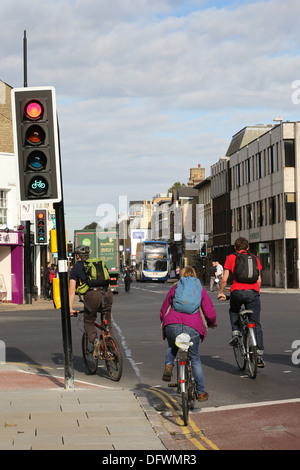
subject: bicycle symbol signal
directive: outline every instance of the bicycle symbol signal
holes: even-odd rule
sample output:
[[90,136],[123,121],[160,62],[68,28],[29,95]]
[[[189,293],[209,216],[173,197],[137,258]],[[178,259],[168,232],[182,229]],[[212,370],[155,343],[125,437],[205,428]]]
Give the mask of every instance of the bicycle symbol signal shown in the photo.
[[46,184],[42,182],[44,181],[38,180],[40,181],[36,180],[35,179],[34,183],[31,184],[31,188],[34,189],[40,188],[41,189],[45,189],[46,185]]

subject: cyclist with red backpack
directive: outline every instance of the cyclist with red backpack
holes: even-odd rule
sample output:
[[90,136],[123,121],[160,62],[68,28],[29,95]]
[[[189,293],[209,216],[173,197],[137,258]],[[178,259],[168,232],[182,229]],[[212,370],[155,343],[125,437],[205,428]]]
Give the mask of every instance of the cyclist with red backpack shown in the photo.
[[247,239],[240,237],[235,242],[235,253],[229,255],[226,260],[224,266],[223,277],[220,284],[220,289],[218,295],[218,300],[226,300],[226,296],[224,290],[227,284],[230,272],[233,276],[233,282],[230,289],[230,307],[229,312],[232,330],[232,338],[229,344],[233,347],[238,341],[238,337],[240,334],[239,313],[242,306],[253,311],[252,318],[256,325],[256,330],[258,349],[258,354],[257,365],[264,368],[263,354],[264,350],[263,339],[263,333],[260,321],[261,304],[260,299],[260,293],[261,277],[260,272],[262,269],[261,263],[256,256],[249,252],[249,244]]

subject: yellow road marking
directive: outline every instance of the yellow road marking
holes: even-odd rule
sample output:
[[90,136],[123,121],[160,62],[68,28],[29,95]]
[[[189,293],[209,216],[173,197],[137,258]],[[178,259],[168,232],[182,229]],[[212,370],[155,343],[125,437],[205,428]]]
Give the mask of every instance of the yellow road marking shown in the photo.
[[[207,450],[197,439],[193,437],[189,437],[190,431],[187,426],[184,426],[183,420],[182,420],[174,407],[170,404],[168,400],[170,400],[175,406],[177,408],[181,411],[181,407],[177,401],[170,395],[166,392],[162,390],[158,391],[152,388],[150,388],[145,390],[147,390],[153,393],[163,400],[166,405],[173,413],[175,418],[178,423],[182,428],[183,433],[198,449],[203,450]],[[200,434],[198,437],[208,445],[214,450],[220,450],[214,443],[204,436],[200,429],[196,425],[193,420],[189,416],[189,424],[194,432]],[[164,394],[168,399],[167,401],[164,396]]]
[[11,362],[6,362],[6,364],[10,364],[14,365],[25,366],[33,368],[42,369],[46,369],[53,370],[53,368],[52,367],[37,365],[39,364],[29,364],[25,363]]

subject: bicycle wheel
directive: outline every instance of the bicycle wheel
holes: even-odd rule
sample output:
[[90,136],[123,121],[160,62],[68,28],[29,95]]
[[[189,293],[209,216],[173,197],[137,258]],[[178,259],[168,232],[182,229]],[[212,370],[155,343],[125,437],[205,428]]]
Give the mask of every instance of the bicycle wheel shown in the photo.
[[188,369],[189,369],[188,376],[189,374],[188,383],[188,403],[189,409],[193,410],[195,406],[195,401],[197,397],[196,388],[196,384],[192,374],[191,364]]
[[243,337],[240,337],[239,336],[237,345],[235,345],[233,346],[233,350],[236,362],[240,370],[242,371],[245,369],[246,365],[246,359],[244,351]]
[[182,383],[181,395],[182,403],[182,408],[184,425],[186,426],[188,425],[189,417],[189,402],[188,398],[189,394],[189,387],[188,368],[187,363],[185,366],[181,366],[181,380],[184,380],[184,383]]
[[257,346],[253,345],[250,334],[249,330],[247,333],[246,344],[247,353],[248,365],[248,374],[250,378],[255,379],[257,374]]
[[98,365],[98,358],[93,358],[94,344],[90,342],[89,343],[88,337],[85,332],[84,334],[83,332],[82,341],[82,352],[85,365],[88,371],[91,375],[96,373]]
[[106,346],[105,361],[108,374],[113,381],[119,381],[121,377],[122,373],[123,363],[120,347],[117,340],[112,336],[108,336],[105,338]]

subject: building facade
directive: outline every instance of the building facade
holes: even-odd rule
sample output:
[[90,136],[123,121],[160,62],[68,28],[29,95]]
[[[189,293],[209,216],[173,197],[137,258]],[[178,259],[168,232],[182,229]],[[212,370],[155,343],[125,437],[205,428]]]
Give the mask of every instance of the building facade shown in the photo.
[[0,80],[0,160],[1,164],[0,181],[0,300],[19,304],[23,303],[23,247],[22,228],[20,225],[20,207],[18,203],[18,198],[16,186],[16,165],[13,142],[11,103],[11,87]]
[[282,122],[278,125],[273,126],[265,132],[230,155],[230,174],[231,180],[230,203],[232,223],[231,228],[231,245],[240,236],[246,237],[249,241],[251,251],[258,255],[263,267],[262,276],[263,285],[285,288],[299,288],[299,266],[300,194],[300,122]]

